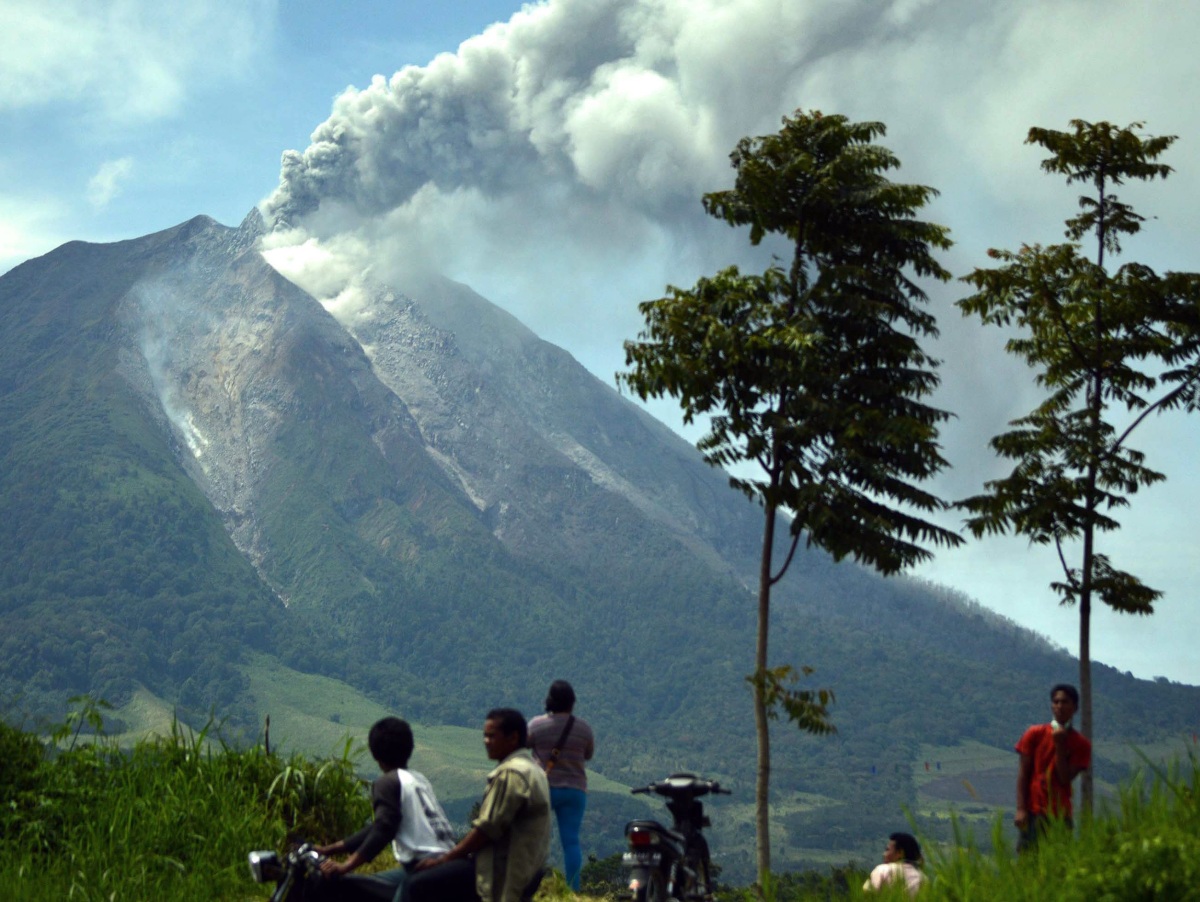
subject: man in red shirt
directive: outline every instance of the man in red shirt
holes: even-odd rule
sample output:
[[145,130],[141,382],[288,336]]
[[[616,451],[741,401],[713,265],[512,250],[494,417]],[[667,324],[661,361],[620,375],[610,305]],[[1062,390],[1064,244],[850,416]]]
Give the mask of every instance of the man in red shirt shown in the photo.
[[1078,693],[1074,686],[1060,683],[1051,690],[1052,722],[1034,725],[1025,732],[1015,747],[1020,756],[1014,823],[1020,832],[1018,851],[1034,848],[1039,834],[1045,830],[1049,818],[1063,819],[1070,826],[1072,814],[1072,782],[1079,773],[1091,766],[1091,743],[1070,725],[1078,706]]

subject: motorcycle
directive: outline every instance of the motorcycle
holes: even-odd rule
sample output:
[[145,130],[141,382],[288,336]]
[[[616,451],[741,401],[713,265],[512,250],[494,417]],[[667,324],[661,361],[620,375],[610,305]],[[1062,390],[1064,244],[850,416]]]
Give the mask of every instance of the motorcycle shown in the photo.
[[708,902],[712,899],[711,864],[707,842],[701,830],[712,825],[698,798],[708,794],[731,794],[715,781],[704,779],[689,773],[679,773],[630,791],[634,794],[652,793],[665,797],[667,807],[674,819],[671,829],[654,820],[633,820],[624,829],[629,844],[621,862],[630,871],[628,887],[633,902]]
[[317,880],[321,879],[319,868],[325,857],[319,854],[313,845],[305,843],[292,847],[282,858],[275,851],[251,851],[247,857],[252,878],[258,883],[276,881],[277,886],[269,902],[286,902],[298,885],[310,879]]
[[[327,879],[320,872],[320,865],[327,857],[318,853],[312,844],[305,843],[294,846],[282,859],[276,852],[267,850],[249,852],[248,862],[252,878],[258,883],[277,882],[276,888],[269,902],[288,902],[295,891],[295,902],[300,902],[309,896],[305,891],[305,885]],[[543,878],[544,872],[540,869],[522,894],[521,902],[531,902]]]

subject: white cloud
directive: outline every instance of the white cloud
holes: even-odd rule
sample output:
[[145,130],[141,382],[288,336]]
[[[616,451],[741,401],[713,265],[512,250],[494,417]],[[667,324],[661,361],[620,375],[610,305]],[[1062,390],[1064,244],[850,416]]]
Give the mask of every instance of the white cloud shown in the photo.
[[94,209],[102,209],[121,193],[124,183],[133,171],[133,160],[129,156],[104,162],[88,182],[86,193],[87,199]]
[[0,111],[72,103],[111,119],[127,121],[159,117],[175,113],[193,81],[214,81],[241,71],[252,62],[273,19],[276,0],[193,0],[187,3],[164,3],[148,0],[7,0],[0,7]]

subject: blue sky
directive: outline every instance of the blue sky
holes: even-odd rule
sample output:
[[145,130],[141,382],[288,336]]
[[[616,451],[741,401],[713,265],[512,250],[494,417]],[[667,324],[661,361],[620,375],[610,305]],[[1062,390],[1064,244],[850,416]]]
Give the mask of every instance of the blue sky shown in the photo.
[[171,226],[201,212],[234,225],[276,184],[282,150],[306,145],[311,129],[328,115],[333,97],[345,88],[410,63],[424,63],[521,7],[510,0],[441,0],[437,3],[294,0],[195,0],[184,7],[133,0],[8,0],[0,6],[0,257],[0,271],[71,239],[116,240]]
[[[1180,135],[1166,160],[1178,170],[1167,183],[1122,191],[1150,220],[1126,254],[1160,269],[1200,270],[1200,108],[1188,99],[1199,74],[1200,10],[1192,1],[1056,0],[553,0],[536,4],[448,0],[436,3],[195,0],[179,7],[147,0],[5,0],[0,18],[0,272],[69,240],[111,241],[146,234],[203,213],[232,225],[259,202],[296,227],[275,237],[268,259],[325,301],[343,297],[365,267],[385,276],[396,259],[435,268],[468,284],[571,353],[607,383],[623,364],[621,343],[641,325],[635,304],[729,264],[761,265],[765,257],[746,248],[745,237],[702,215],[699,195],[729,185],[727,154],[741,135],[774,132],[781,116],[800,106],[882,121],[903,168],[895,177],[940,189],[928,217],[949,226],[957,243],[943,261],[958,276],[986,263],[986,248],[1059,241],[1076,193],[1039,171],[1040,152],[1022,144],[1030,125],[1065,129],[1070,118],[1146,121],[1148,133]],[[1136,443],[1169,481],[1140,495],[1104,547],[1117,564],[1167,592],[1155,617],[1136,619],[1097,612],[1092,655],[1125,670],[1200,684],[1198,577],[1191,513],[1200,507],[1200,415],[1153,423]],[[930,288],[943,336],[933,351],[945,361],[940,403],[958,415],[943,433],[953,468],[935,487],[947,498],[964,497],[1004,470],[987,452],[986,439],[1029,408],[1035,396],[1026,372],[1001,352],[1002,337],[961,318],[952,305],[963,285]],[[1059,576],[1052,552],[1002,537],[941,555],[917,575],[949,585],[1076,650],[1077,615],[1056,605],[1047,585]],[[674,406],[664,401],[651,409],[679,429]]]

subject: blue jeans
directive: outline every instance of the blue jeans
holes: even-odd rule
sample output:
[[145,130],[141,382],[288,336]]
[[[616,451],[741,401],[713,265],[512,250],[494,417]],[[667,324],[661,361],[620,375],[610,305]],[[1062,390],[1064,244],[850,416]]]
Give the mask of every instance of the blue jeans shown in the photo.
[[566,881],[573,891],[579,892],[582,863],[582,851],[580,841],[580,830],[586,806],[586,794],[583,790],[568,788],[550,787],[551,806],[556,817],[564,859],[564,869]]

